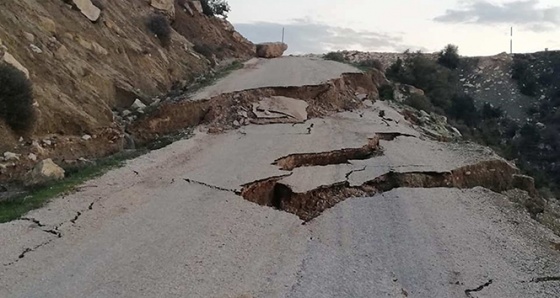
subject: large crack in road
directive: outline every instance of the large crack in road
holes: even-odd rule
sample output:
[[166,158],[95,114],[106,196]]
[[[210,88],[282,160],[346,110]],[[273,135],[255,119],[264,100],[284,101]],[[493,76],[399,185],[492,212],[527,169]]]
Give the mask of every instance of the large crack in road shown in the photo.
[[[519,170],[502,159],[493,159],[461,167],[448,171],[422,171],[404,172],[390,171],[378,177],[374,177],[360,185],[354,186],[349,182],[350,176],[356,171],[364,171],[367,167],[350,171],[346,176],[346,181],[326,185],[304,192],[296,192],[288,185],[281,182],[284,176],[272,177],[244,185],[241,191],[241,196],[247,200],[265,206],[271,207],[294,214],[304,221],[308,221],[319,216],[322,212],[351,197],[368,197],[402,187],[413,188],[455,188],[464,189],[478,187],[483,187],[496,192],[502,192],[516,187]],[[344,164],[354,160],[363,160],[373,158],[382,154],[382,149],[379,144],[380,139],[392,141],[401,136],[412,137],[398,133],[381,133],[370,139],[366,145],[360,148],[348,148],[326,152],[287,155],[273,162],[283,170],[293,170],[300,167],[317,167],[320,172],[320,166]]]

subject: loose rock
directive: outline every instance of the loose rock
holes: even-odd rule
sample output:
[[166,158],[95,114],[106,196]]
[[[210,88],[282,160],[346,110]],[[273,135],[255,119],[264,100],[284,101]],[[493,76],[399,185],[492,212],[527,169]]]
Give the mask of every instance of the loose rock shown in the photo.
[[43,184],[51,181],[60,180],[65,177],[65,171],[50,159],[45,159],[37,164],[32,170],[32,171],[28,173],[27,178],[25,182],[26,185],[34,185]]
[[281,57],[286,50],[288,49],[288,45],[284,43],[279,42],[276,42],[272,43],[265,43],[257,44],[256,47],[256,52],[258,57],[267,58],[274,58]]

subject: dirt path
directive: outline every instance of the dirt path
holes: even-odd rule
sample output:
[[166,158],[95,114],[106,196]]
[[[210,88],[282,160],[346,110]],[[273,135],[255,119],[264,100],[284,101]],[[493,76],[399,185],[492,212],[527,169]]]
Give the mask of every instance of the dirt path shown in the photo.
[[[0,297],[504,297],[559,297],[560,253],[550,247],[551,242],[560,243],[558,238],[535,222],[524,209],[510,202],[507,197],[478,186],[497,177],[493,172],[508,177],[509,164],[480,146],[442,143],[425,139],[391,108],[380,102],[365,111],[345,112],[300,124],[251,125],[219,135],[208,135],[200,129],[192,139],[181,141],[131,161],[125,166],[87,183],[79,192],[54,200],[45,208],[31,212],[24,219],[0,225]],[[486,181],[476,180],[479,168],[488,164]],[[387,123],[378,116],[381,108],[395,121]],[[473,165],[469,173],[459,177],[456,170]],[[451,174],[454,181],[437,179]],[[461,181],[470,186],[462,189],[456,187]],[[261,205],[248,201],[259,197]],[[415,176],[402,178],[398,173]]]

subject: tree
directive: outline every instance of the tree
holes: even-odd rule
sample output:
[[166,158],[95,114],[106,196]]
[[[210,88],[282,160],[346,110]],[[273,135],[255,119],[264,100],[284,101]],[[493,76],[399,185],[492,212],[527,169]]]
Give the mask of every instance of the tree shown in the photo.
[[202,0],[201,3],[204,15],[211,16],[220,15],[224,17],[227,17],[227,13],[230,11],[230,7],[228,3],[224,0]]
[[458,51],[458,47],[454,45],[450,44],[449,43],[439,54],[438,63],[441,65],[450,69],[456,69],[459,65],[460,61],[460,57]]

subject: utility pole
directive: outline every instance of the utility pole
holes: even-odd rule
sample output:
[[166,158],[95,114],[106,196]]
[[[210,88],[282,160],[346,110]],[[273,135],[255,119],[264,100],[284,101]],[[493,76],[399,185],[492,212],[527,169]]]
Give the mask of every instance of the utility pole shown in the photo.
[[283,27],[282,30],[282,43],[284,43],[285,29],[285,27]]
[[510,36],[510,54],[513,54],[513,27],[511,27]]

